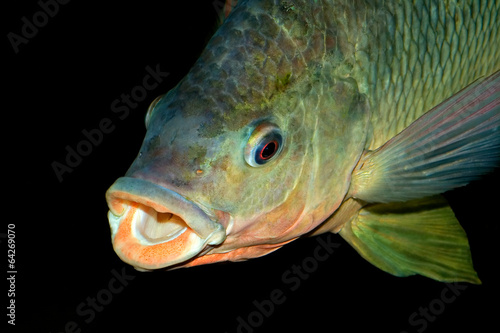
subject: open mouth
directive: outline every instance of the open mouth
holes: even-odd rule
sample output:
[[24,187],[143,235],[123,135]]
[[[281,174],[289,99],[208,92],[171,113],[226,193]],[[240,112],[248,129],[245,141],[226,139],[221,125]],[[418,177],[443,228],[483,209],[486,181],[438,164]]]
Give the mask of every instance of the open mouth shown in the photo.
[[142,237],[143,243],[156,244],[171,241],[186,231],[188,227],[182,218],[169,212],[165,213],[158,212],[152,208],[147,206],[141,205],[139,214],[141,214],[135,224],[137,238]]
[[196,204],[173,191],[145,180],[129,177],[121,177],[106,192],[106,197],[110,210],[108,215],[112,236],[114,250],[122,260],[140,269],[145,270],[163,268],[185,261],[199,254],[208,245],[218,245],[224,241],[226,234],[223,226],[218,223]]

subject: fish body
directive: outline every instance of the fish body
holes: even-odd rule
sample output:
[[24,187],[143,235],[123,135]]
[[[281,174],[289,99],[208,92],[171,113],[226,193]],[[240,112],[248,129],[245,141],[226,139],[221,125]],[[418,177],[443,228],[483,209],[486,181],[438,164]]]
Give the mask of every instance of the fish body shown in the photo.
[[[264,255],[300,237],[329,231],[338,232],[370,262],[395,275],[423,274],[439,280],[479,282],[471,265],[467,239],[447,204],[435,195],[466,183],[493,169],[499,161],[500,39],[500,1],[344,1],[293,1],[252,0],[239,2],[212,38],[193,68],[177,86],[151,104],[146,116],[147,133],[138,156],[124,177],[118,179],[108,191],[109,218],[114,248],[121,259],[140,269],[190,266],[221,261],[236,261]],[[434,252],[440,241],[463,255],[444,272],[434,272],[425,262],[423,253],[404,254],[417,259],[409,268],[405,260],[379,259],[397,253],[403,243],[424,245]],[[446,256],[438,259],[446,263],[455,259]],[[437,232],[444,225],[450,232],[444,234]],[[385,234],[390,229],[400,237]],[[476,171],[463,172],[467,166]]]

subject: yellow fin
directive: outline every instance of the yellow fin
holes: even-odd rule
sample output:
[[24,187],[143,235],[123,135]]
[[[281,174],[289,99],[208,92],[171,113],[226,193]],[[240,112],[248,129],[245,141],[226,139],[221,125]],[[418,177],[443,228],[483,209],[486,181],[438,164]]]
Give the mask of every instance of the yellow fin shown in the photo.
[[457,220],[445,199],[440,196],[435,196],[401,203],[377,204],[364,207],[350,222],[346,223],[339,234],[363,257],[378,268],[397,276],[407,276],[418,274],[443,282],[456,282],[461,281],[476,284],[481,283],[473,268],[467,236]]

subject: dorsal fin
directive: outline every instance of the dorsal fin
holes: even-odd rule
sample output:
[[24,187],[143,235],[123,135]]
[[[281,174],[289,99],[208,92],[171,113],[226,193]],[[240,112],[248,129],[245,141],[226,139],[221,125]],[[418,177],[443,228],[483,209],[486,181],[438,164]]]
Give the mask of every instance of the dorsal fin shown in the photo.
[[219,26],[222,25],[232,11],[234,9],[238,2],[238,0],[228,0],[222,1],[224,0],[214,1],[214,5],[216,12],[217,12],[219,17],[218,22],[219,20]]

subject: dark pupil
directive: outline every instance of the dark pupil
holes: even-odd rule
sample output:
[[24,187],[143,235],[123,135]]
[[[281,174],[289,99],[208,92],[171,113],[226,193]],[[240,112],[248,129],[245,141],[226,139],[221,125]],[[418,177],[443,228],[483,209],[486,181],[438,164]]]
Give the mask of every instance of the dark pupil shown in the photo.
[[263,159],[267,159],[269,158],[275,153],[276,149],[276,142],[274,141],[272,141],[265,146],[262,151],[261,156]]

